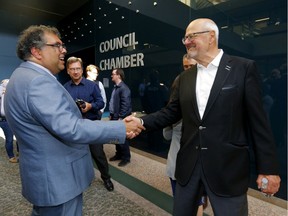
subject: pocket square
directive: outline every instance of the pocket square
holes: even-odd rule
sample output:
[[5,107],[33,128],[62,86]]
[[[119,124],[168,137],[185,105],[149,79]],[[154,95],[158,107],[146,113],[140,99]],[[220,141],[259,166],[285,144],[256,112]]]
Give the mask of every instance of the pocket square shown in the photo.
[[236,88],[236,85],[227,85],[223,87],[222,86],[222,90],[228,90]]

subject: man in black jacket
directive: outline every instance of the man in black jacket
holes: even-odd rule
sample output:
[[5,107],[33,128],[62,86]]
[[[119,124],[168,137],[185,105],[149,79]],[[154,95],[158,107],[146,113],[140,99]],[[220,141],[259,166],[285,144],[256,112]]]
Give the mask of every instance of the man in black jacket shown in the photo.
[[[110,120],[121,120],[130,115],[132,111],[131,100],[131,92],[129,88],[123,81],[125,79],[125,75],[123,70],[118,68],[113,70],[111,76],[112,80],[115,84],[111,97],[109,104]],[[121,145],[116,145],[116,155],[109,159],[112,161],[121,160],[118,165],[119,166],[124,166],[130,163],[130,159],[131,157],[129,145],[128,141],[126,140],[125,144]]]
[[258,187],[264,193],[270,196],[276,193],[279,189],[280,185],[279,168],[273,136],[263,107],[259,82],[259,75],[254,61],[225,54],[218,46],[219,30],[216,24],[210,19],[201,18],[193,21],[189,24],[182,42],[186,47],[188,55],[197,61],[197,67],[187,70],[181,73],[168,105],[160,111],[141,117],[147,130],[163,128],[176,122],[183,118],[182,134],[179,151],[177,157],[175,176],[177,181],[176,194],[175,193],[173,216],[187,216],[196,215],[200,198],[204,189],[207,193],[215,215],[235,216],[233,215],[243,216],[248,215],[247,192],[249,184],[249,146],[253,147],[258,175],[257,182]]

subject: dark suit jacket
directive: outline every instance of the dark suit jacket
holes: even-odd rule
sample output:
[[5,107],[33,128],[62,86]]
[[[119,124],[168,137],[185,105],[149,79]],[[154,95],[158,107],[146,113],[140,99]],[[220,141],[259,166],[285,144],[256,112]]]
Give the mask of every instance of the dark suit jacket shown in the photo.
[[115,86],[113,91],[115,91],[113,98],[114,100],[113,105],[114,114],[113,112],[112,120],[124,119],[126,116],[130,115],[132,111],[131,98],[131,92],[128,86],[122,81],[116,86]]
[[249,178],[249,142],[251,139],[255,154],[257,170],[259,174],[278,174],[278,165],[276,157],[276,150],[272,135],[262,104],[259,77],[254,61],[238,57],[235,57],[224,54],[221,60],[202,120],[200,119],[195,92],[196,86],[197,66],[193,69],[183,72],[180,76],[175,90],[172,94],[172,102],[165,108],[158,112],[143,117],[144,125],[147,129],[161,128],[172,124],[183,118],[181,145],[177,158],[175,177],[180,185],[186,185],[190,178],[198,158],[201,161],[207,182],[211,190],[215,193],[222,196],[235,196],[240,195],[246,192],[248,188]]

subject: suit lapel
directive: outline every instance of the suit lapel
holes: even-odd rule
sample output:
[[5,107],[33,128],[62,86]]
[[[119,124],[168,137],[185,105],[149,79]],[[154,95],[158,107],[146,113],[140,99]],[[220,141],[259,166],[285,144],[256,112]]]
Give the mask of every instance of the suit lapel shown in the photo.
[[188,99],[186,99],[192,103],[189,103],[189,108],[190,106],[193,110],[194,111],[190,113],[195,113],[195,118],[199,121],[201,120],[198,108],[196,94],[196,85],[197,71],[197,67],[193,67],[193,68],[184,72],[183,73],[182,80],[184,84],[183,83],[184,91],[181,92],[186,95]]
[[202,120],[204,119],[207,114],[210,110],[212,106],[220,92],[229,74],[232,69],[231,65],[229,63],[230,58],[228,55],[224,54],[223,55],[220,62],[215,79],[213,84],[211,90],[205,110]]

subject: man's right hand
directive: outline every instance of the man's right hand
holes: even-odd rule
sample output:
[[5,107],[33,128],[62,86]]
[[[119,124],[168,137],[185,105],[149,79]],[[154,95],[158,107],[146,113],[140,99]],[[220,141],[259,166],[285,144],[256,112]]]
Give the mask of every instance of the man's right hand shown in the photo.
[[133,114],[131,115],[126,117],[123,121],[125,123],[126,129],[126,137],[129,139],[131,139],[137,136],[141,133],[142,130],[145,130],[145,127],[141,124],[141,120],[138,118]]

